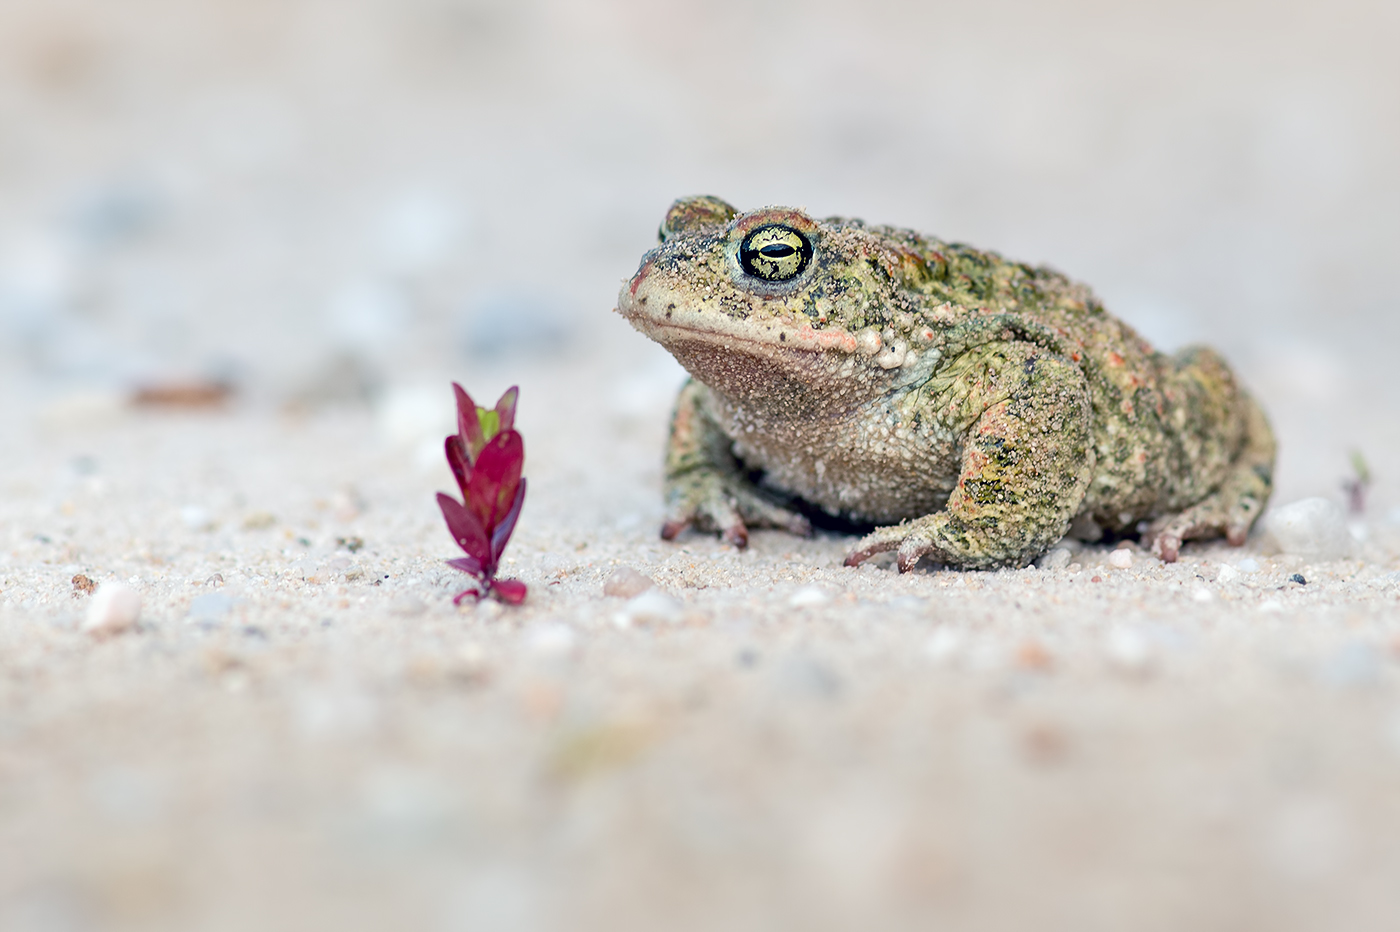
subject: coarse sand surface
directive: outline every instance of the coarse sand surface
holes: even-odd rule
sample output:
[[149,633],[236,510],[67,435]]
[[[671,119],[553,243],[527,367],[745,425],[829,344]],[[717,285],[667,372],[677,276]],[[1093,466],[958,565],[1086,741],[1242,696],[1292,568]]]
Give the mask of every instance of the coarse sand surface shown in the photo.
[[[1400,252],[1400,17],[1371,0],[1281,4],[1261,0],[689,3],[660,0],[123,0],[0,1],[0,932],[711,930],[1392,930],[1400,927],[1400,400],[1394,263]],[[1034,568],[990,573],[841,565],[850,538],[756,531],[743,552],[700,533],[661,542],[660,458],[681,369],[609,310],[673,198],[701,193],[909,227],[1063,269],[1164,351],[1203,341],[1222,351],[1269,414],[1281,443],[1273,506],[1333,520],[1328,559],[1304,554],[1322,535],[1189,544],[1171,566],[1134,547],[1064,545]],[[518,384],[529,491],[504,567],[530,587],[522,607],[452,602],[467,584],[433,496],[454,486],[442,453],[456,379],[484,404]]]
[[[0,524],[8,533],[0,564],[0,865],[12,917],[49,916],[111,928],[904,928],[945,921],[970,928],[1114,928],[1292,928],[1318,927],[1345,909],[1351,928],[1383,928],[1397,905],[1400,755],[1398,530],[1380,522],[1354,558],[1321,563],[1210,544],[1189,546],[1179,564],[1165,565],[1137,549],[1078,548],[1061,568],[978,573],[841,566],[848,539],[758,531],[745,552],[702,535],[659,541],[658,455],[666,414],[622,415],[569,386],[606,383],[605,365],[521,369],[530,494],[505,563],[531,590],[524,607],[451,603],[467,579],[442,564],[453,552],[431,494],[452,484],[446,465],[400,443],[366,411],[104,411],[100,421],[61,406],[14,432],[0,472]],[[143,600],[138,628],[117,634],[87,633],[79,577],[130,586]],[[655,582],[629,601],[603,589],[625,567]]]

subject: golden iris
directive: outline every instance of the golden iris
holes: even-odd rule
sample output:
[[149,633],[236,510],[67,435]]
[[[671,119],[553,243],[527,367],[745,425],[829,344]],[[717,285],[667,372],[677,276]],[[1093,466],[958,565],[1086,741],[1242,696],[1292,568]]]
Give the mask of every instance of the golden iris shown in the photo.
[[812,256],[812,246],[805,236],[793,228],[778,224],[758,228],[747,235],[740,247],[740,261],[745,273],[770,281],[785,281],[794,278],[806,268]]

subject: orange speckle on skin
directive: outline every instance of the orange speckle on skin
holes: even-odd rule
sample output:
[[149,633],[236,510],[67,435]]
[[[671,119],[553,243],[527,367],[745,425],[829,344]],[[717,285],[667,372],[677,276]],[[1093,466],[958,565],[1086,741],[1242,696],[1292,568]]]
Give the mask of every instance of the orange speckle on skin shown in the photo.
[[814,345],[821,349],[837,349],[850,353],[856,352],[856,340],[854,335],[842,329],[823,331],[816,331],[808,324],[803,324],[798,330],[795,336],[795,341],[803,344]]
[[1120,355],[1115,352],[1110,351],[1105,358],[1108,365],[1116,367],[1121,367],[1124,365],[1124,361]]

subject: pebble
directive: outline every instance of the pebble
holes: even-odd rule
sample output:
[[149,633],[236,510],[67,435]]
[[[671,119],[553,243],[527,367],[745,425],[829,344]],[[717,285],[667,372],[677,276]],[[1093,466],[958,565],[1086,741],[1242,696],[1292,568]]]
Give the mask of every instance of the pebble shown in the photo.
[[1328,685],[1336,687],[1360,687],[1372,685],[1377,681],[1383,671],[1382,656],[1371,644],[1361,641],[1352,641],[1337,647],[1329,658],[1322,663],[1318,672],[1320,679]]
[[956,629],[945,627],[939,629],[930,636],[925,643],[924,650],[925,656],[932,662],[938,665],[945,665],[950,664],[956,660],[964,645],[963,635]]
[[276,524],[277,520],[275,516],[269,512],[265,511],[255,511],[246,516],[242,524],[243,530],[258,530],[270,528]]
[[657,589],[651,589],[628,601],[614,617],[614,622],[620,627],[625,628],[637,624],[660,623],[678,623],[682,617],[682,606],[673,598]]
[[1151,646],[1146,637],[1140,632],[1131,628],[1120,627],[1115,629],[1110,633],[1106,646],[1106,654],[1110,662],[1117,668],[1126,673],[1139,674],[1146,672],[1150,668],[1152,660]]
[[1341,508],[1331,501],[1321,498],[1307,498],[1275,509],[1263,518],[1263,541],[1266,547],[1282,552],[1325,560],[1342,558],[1352,553],[1353,541]]
[[99,586],[90,603],[83,627],[84,631],[97,635],[114,635],[135,627],[140,616],[142,598],[135,590],[121,583],[109,582]]
[[548,656],[564,656],[572,652],[579,640],[573,628],[566,624],[557,622],[549,622],[534,627],[529,632],[527,642],[529,649],[538,654]]
[[1236,569],[1243,573],[1250,573],[1257,572],[1260,568],[1258,562],[1252,558],[1245,558],[1238,561],[1235,565]]
[[212,517],[207,509],[197,505],[189,505],[182,508],[180,512],[181,520],[188,529],[197,531],[211,529],[214,523]]
[[1042,569],[1057,570],[1068,567],[1073,553],[1066,547],[1058,546],[1053,548],[1040,557],[1036,564]]
[[188,618],[191,623],[218,623],[230,612],[233,606],[233,601],[232,597],[222,592],[212,592],[199,595],[193,599],[188,610]]
[[1224,563],[1219,569],[1216,576],[1217,581],[1223,583],[1228,583],[1237,580],[1241,574],[1236,568]]
[[632,599],[653,588],[655,584],[651,578],[631,567],[623,566],[615,570],[607,579],[604,584],[603,591],[605,596]]
[[1116,549],[1109,554],[1108,559],[1109,564],[1115,568],[1124,569],[1130,568],[1133,564],[1133,558],[1131,552],[1126,549]]
[[799,588],[789,599],[789,605],[800,608],[817,607],[830,601],[830,597],[821,587],[809,585]]

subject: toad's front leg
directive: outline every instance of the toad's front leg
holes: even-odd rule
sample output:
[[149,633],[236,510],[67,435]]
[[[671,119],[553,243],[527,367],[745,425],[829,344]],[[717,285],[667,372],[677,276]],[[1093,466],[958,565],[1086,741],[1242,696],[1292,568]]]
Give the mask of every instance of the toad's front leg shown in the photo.
[[899,571],[911,570],[922,556],[962,569],[1025,565],[1064,535],[1086,492],[1094,468],[1089,390],[1082,372],[1067,359],[1027,342],[998,342],[970,350],[933,379],[925,390],[926,412],[943,423],[965,426],[959,479],[942,510],[898,525],[882,527],[865,537],[848,555],[845,565],[854,566],[879,552],[897,551]]
[[660,535],[668,541],[688,527],[720,532],[724,540],[741,548],[747,545],[749,526],[778,527],[802,536],[811,536],[811,526],[806,518],[777,504],[758,489],[743,473],[732,452],[733,443],[706,414],[701,403],[701,393],[707,390],[700,384],[689,380],[679,394],[672,420],[665,465],[665,492],[667,516]]

